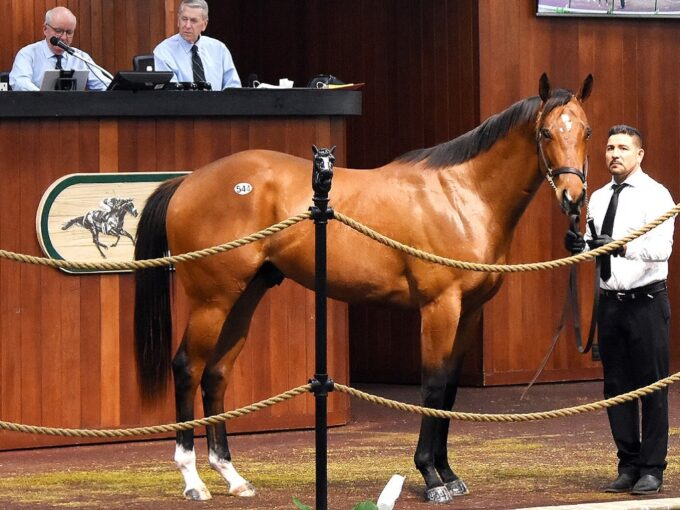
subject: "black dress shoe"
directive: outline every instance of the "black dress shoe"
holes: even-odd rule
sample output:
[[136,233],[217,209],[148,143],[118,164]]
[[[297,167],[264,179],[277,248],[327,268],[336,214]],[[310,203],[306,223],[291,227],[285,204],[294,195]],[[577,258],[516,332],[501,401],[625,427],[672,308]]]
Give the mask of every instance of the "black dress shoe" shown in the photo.
[[637,477],[631,474],[627,473],[621,473],[618,478],[604,488],[604,491],[608,493],[618,493],[629,492],[633,487],[637,481]]
[[650,474],[642,476],[635,484],[631,490],[631,494],[636,495],[644,495],[657,493],[661,488],[662,484],[662,480]]

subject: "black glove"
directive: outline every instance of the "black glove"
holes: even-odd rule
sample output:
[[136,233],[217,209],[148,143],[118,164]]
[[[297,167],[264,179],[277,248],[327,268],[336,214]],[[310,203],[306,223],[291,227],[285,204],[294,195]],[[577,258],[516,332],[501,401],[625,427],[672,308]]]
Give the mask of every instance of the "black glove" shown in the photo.
[[582,234],[579,232],[574,232],[570,230],[565,234],[564,243],[566,250],[574,254],[584,251],[586,244]]
[[[587,241],[588,246],[592,249],[595,249],[601,247],[614,241],[612,237],[608,235],[600,235],[596,237]],[[622,256],[624,253],[624,247],[622,246],[610,253],[615,256]]]

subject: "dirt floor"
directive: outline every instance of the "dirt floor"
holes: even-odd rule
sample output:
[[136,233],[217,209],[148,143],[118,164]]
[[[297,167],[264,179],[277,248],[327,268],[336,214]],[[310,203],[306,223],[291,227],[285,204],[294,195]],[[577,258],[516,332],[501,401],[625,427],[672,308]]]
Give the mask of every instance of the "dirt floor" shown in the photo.
[[[296,497],[313,508],[315,499],[314,431],[232,436],[231,445],[236,469],[256,486],[258,493],[254,498],[228,497],[226,487],[208,467],[202,438],[197,445],[201,473],[213,496],[212,501],[198,503],[182,500],[183,483],[172,461],[174,440],[8,452],[0,452],[0,509],[201,509],[295,509],[291,498]],[[471,493],[439,507],[461,509],[513,509],[533,506],[633,500],[635,496],[603,494],[600,488],[616,475],[615,457],[604,410],[571,417],[524,423],[486,423],[452,422],[448,451],[455,470],[469,485]],[[423,482],[412,461],[418,431],[419,417],[352,399],[352,422],[329,431],[329,509],[348,510],[363,500],[376,500],[385,483],[396,473],[407,477],[395,509],[422,509],[434,507],[422,501]],[[601,382],[536,385],[524,401],[519,400],[523,387],[483,388],[461,388],[456,408],[460,411],[492,413],[513,413],[552,410],[600,400]],[[667,473],[660,498],[680,497],[680,389],[671,387],[671,432]],[[361,390],[401,401],[419,403],[419,389],[413,386],[359,386]]]

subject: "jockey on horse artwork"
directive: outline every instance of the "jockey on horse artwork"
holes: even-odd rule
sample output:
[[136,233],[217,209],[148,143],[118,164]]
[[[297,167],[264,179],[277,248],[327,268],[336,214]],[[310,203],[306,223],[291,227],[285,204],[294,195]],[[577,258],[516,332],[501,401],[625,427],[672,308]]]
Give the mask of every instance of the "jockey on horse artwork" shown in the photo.
[[134,237],[124,229],[124,217],[129,213],[134,217],[138,217],[138,212],[134,205],[133,199],[127,198],[106,197],[101,201],[99,209],[89,211],[85,215],[73,218],[68,221],[62,226],[62,230],[68,230],[72,225],[77,225],[89,231],[92,235],[92,241],[95,246],[103,258],[107,258],[102,249],[110,247],[99,241],[99,234],[109,235],[116,237],[115,242],[109,246],[112,247],[117,246],[121,236],[127,237],[135,244]]

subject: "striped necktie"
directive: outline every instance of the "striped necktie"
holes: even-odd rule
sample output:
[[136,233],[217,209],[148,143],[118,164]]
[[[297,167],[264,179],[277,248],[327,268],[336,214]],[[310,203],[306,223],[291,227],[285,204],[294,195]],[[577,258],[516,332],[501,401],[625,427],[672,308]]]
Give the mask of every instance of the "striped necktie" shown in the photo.
[[63,55],[55,55],[56,61],[55,69],[61,70],[62,69],[62,63]]
[[194,44],[191,49],[192,55],[192,67],[193,73],[194,83],[198,83],[205,82],[205,77],[203,65],[202,61],[198,53],[198,47]]

